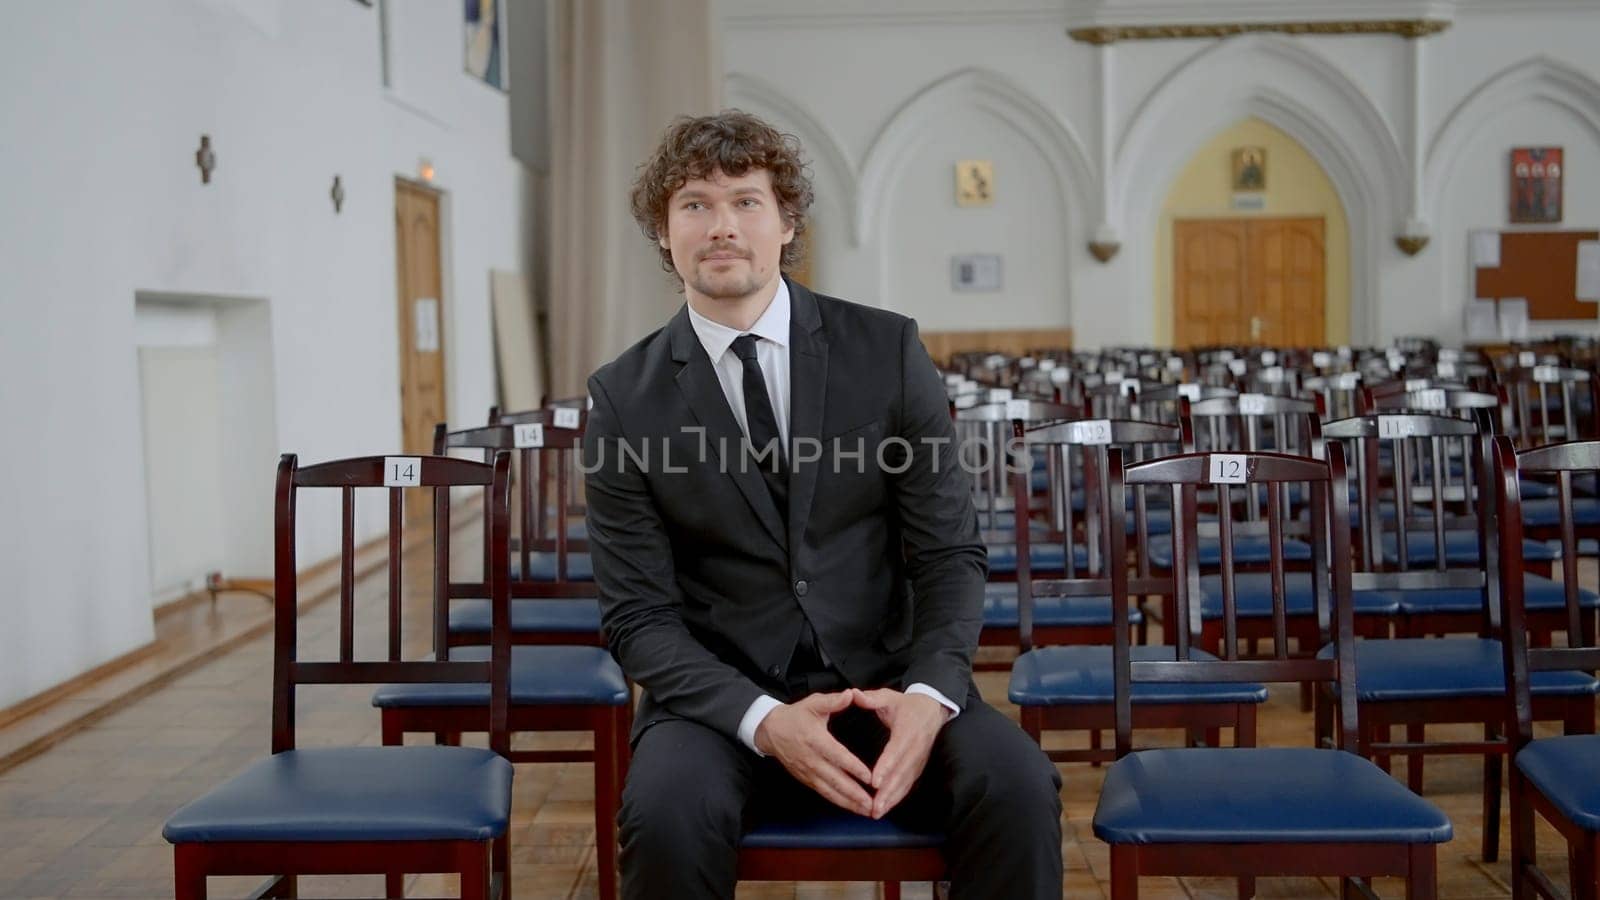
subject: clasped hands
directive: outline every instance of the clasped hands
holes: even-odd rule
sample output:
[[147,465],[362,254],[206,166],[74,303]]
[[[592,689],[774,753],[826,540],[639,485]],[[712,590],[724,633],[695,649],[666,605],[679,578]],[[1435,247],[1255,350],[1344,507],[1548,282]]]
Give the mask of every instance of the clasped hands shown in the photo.
[[[779,761],[794,777],[837,806],[878,820],[902,801],[924,769],[939,730],[949,718],[949,711],[932,697],[918,693],[907,694],[888,688],[862,691],[854,688],[839,692],[813,694],[794,703],[774,708],[762,721],[755,734],[756,748]],[[889,739],[872,770],[828,731],[829,718],[855,705],[875,713],[889,733]]]

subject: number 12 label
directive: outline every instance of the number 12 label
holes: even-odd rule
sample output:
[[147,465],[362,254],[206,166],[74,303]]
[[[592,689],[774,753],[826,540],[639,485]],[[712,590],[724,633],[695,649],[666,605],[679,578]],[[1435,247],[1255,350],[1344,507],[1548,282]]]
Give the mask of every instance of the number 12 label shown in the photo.
[[1209,482],[1215,484],[1241,484],[1248,483],[1247,456],[1235,454],[1208,454],[1208,470]]

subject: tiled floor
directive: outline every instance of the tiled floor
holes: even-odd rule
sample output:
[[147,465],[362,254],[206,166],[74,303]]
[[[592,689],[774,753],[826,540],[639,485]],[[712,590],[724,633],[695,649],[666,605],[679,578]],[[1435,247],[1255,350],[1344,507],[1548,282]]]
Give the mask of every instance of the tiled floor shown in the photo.
[[[170,897],[172,852],[159,833],[164,820],[173,810],[265,754],[268,748],[270,643],[262,636],[214,659],[64,740],[46,753],[0,773],[0,897]],[[516,776],[513,856],[517,893],[524,898],[576,898],[596,896],[590,765],[521,766]],[[1428,763],[1426,794],[1442,806],[1456,825],[1456,837],[1440,853],[1440,896],[1447,898],[1503,897],[1509,895],[1506,863],[1484,864],[1479,857],[1481,765],[1473,758],[1433,758]],[[1109,871],[1107,850],[1088,830],[1103,770],[1071,764],[1063,767],[1065,897],[1103,896]],[[378,742],[378,721],[365,688],[312,688],[301,691],[300,740],[302,746]],[[1294,690],[1278,687],[1261,721],[1263,744],[1303,745],[1309,742],[1310,719],[1298,710]],[[740,898],[833,898],[877,896],[874,885],[742,885]],[[1233,883],[1217,879],[1145,879],[1140,886],[1144,897],[1234,897]],[[357,644],[375,657],[381,650],[381,573],[360,583],[357,623],[373,625]],[[302,658],[314,658],[331,646],[337,604],[326,604],[306,615],[302,629]],[[381,879],[304,879],[301,896],[380,896]],[[1333,897],[1329,883],[1312,879],[1262,879],[1258,893],[1272,897]],[[1540,838],[1547,870],[1565,876],[1564,848],[1547,828]],[[213,879],[212,897],[245,896],[259,879]],[[412,894],[447,896],[454,887],[449,878],[413,878]],[[983,674],[979,680],[985,696],[1005,709],[1005,674]],[[425,639],[415,602],[408,611],[408,644]],[[408,583],[425,586],[428,574],[421,559],[408,566]],[[568,745],[583,738],[541,736],[526,740],[541,745]],[[1379,883],[1381,894],[1402,896],[1399,883]],[[908,886],[907,897],[928,897],[928,885]]]

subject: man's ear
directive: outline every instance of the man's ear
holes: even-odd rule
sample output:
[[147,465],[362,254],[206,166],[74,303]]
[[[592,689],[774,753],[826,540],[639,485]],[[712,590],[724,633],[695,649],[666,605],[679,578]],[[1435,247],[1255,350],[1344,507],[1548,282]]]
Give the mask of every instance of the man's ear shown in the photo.
[[665,230],[662,230],[658,236],[658,245],[663,249],[670,250],[670,244],[668,236]]

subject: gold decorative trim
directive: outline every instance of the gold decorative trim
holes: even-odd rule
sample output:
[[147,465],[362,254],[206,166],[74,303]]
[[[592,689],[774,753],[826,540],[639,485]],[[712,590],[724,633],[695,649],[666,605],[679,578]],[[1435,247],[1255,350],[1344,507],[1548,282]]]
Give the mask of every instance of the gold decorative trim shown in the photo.
[[1429,243],[1430,238],[1426,235],[1412,236],[1403,235],[1395,237],[1395,242],[1398,248],[1408,256],[1414,256],[1421,252]]
[[1088,249],[1097,261],[1105,263],[1112,259],[1120,249],[1120,242],[1114,241],[1091,241],[1088,245]]
[[1449,28],[1449,21],[1433,20],[1357,20],[1347,21],[1233,23],[1190,25],[1106,26],[1070,29],[1067,34],[1075,40],[1095,45],[1104,45],[1119,41],[1225,37],[1253,33],[1281,33],[1295,35],[1349,35],[1392,34],[1407,38],[1419,38],[1439,33]]

